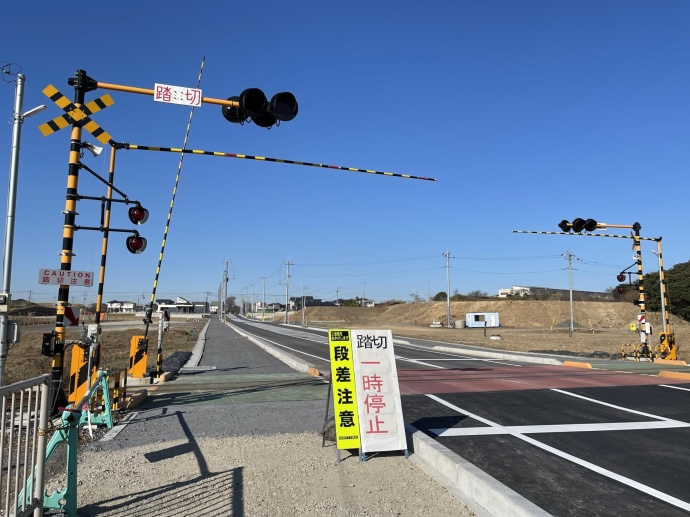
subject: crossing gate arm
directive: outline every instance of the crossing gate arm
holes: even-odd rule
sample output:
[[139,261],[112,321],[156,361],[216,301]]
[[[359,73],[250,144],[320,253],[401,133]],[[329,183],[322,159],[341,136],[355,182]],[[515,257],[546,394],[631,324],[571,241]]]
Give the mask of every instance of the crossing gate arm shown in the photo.
[[[562,232],[540,231],[534,231],[512,230],[511,233],[526,234],[558,235],[580,236],[589,237],[601,237],[614,238],[635,239],[635,237],[630,235],[599,234],[588,234],[568,233]],[[657,238],[637,237],[641,240],[659,242],[661,238]]]
[[126,143],[116,143],[115,147],[119,149],[151,151],[192,154],[241,159],[289,164],[320,168],[387,176],[408,179],[412,179],[437,182],[437,178],[432,178],[374,170],[315,163],[276,158],[230,153],[211,151],[177,148],[146,146],[137,145]]

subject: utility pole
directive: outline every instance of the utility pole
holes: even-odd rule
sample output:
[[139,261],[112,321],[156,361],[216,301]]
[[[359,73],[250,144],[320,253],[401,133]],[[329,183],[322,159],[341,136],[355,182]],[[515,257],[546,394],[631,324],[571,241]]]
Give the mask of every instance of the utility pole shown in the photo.
[[255,317],[254,312],[255,314],[254,291],[254,284],[252,284],[252,291],[251,306],[251,310],[252,318],[254,319]]
[[569,335],[572,339],[574,328],[574,323],[573,300],[573,294],[572,271],[572,259],[574,256],[570,251],[570,247],[567,253],[563,254],[567,257],[569,270],[569,296],[570,312]]
[[430,289],[430,282],[428,282],[428,302],[431,302]]
[[336,306],[340,306],[339,297],[339,287],[337,287],[336,290]]
[[224,262],[225,263],[225,267],[223,276],[223,280],[221,288],[223,298],[222,302],[221,321],[225,321],[225,317],[227,297],[228,270],[228,261],[226,258]]
[[265,281],[266,277],[261,277],[262,279],[263,284],[262,291],[262,322],[264,321],[266,305],[265,298]]
[[363,288],[363,292],[361,305],[362,309],[364,307],[365,291],[365,287],[366,283],[363,282],[362,284]]
[[294,264],[289,260],[287,260],[285,264],[286,264],[286,291],[285,320],[285,324],[289,323],[288,322],[289,295],[289,281],[290,277],[289,270],[290,266]]
[[448,251],[443,254],[446,259],[447,284],[447,327],[451,327],[451,318],[450,297],[450,265],[449,261],[451,257],[450,251],[446,250]]

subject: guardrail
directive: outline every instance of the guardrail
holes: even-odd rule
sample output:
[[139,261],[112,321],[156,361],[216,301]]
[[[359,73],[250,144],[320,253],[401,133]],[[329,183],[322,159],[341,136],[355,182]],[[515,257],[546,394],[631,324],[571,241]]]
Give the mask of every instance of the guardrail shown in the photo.
[[[19,382],[0,388],[0,397],[2,397],[2,412],[0,416],[0,444],[2,448],[0,456],[0,510],[3,516],[24,517],[31,515],[38,517],[43,515],[44,484],[45,480],[46,436],[49,419],[49,383],[50,375],[46,375]],[[32,490],[23,495],[25,486],[32,486]]]

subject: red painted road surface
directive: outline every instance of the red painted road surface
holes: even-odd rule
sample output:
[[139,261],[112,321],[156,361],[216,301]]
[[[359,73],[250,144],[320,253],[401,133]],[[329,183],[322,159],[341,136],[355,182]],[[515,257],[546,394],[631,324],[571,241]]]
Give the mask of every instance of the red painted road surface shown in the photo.
[[478,392],[562,388],[603,387],[684,383],[684,381],[647,375],[633,374],[558,366],[541,366],[537,367],[487,367],[437,370],[398,370],[401,395],[411,395],[433,393]]

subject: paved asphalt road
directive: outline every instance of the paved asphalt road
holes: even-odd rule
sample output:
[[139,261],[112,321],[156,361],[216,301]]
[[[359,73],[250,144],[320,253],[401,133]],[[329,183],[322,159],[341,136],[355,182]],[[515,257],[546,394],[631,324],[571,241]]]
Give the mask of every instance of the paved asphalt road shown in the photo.
[[[506,361],[490,361],[424,350],[431,342],[402,337],[413,346],[395,345],[405,420],[555,516],[687,516],[690,508],[690,385],[654,376],[556,366],[538,366]],[[284,348],[328,373],[328,353],[326,335],[322,332],[234,319],[232,323],[247,332]]]

